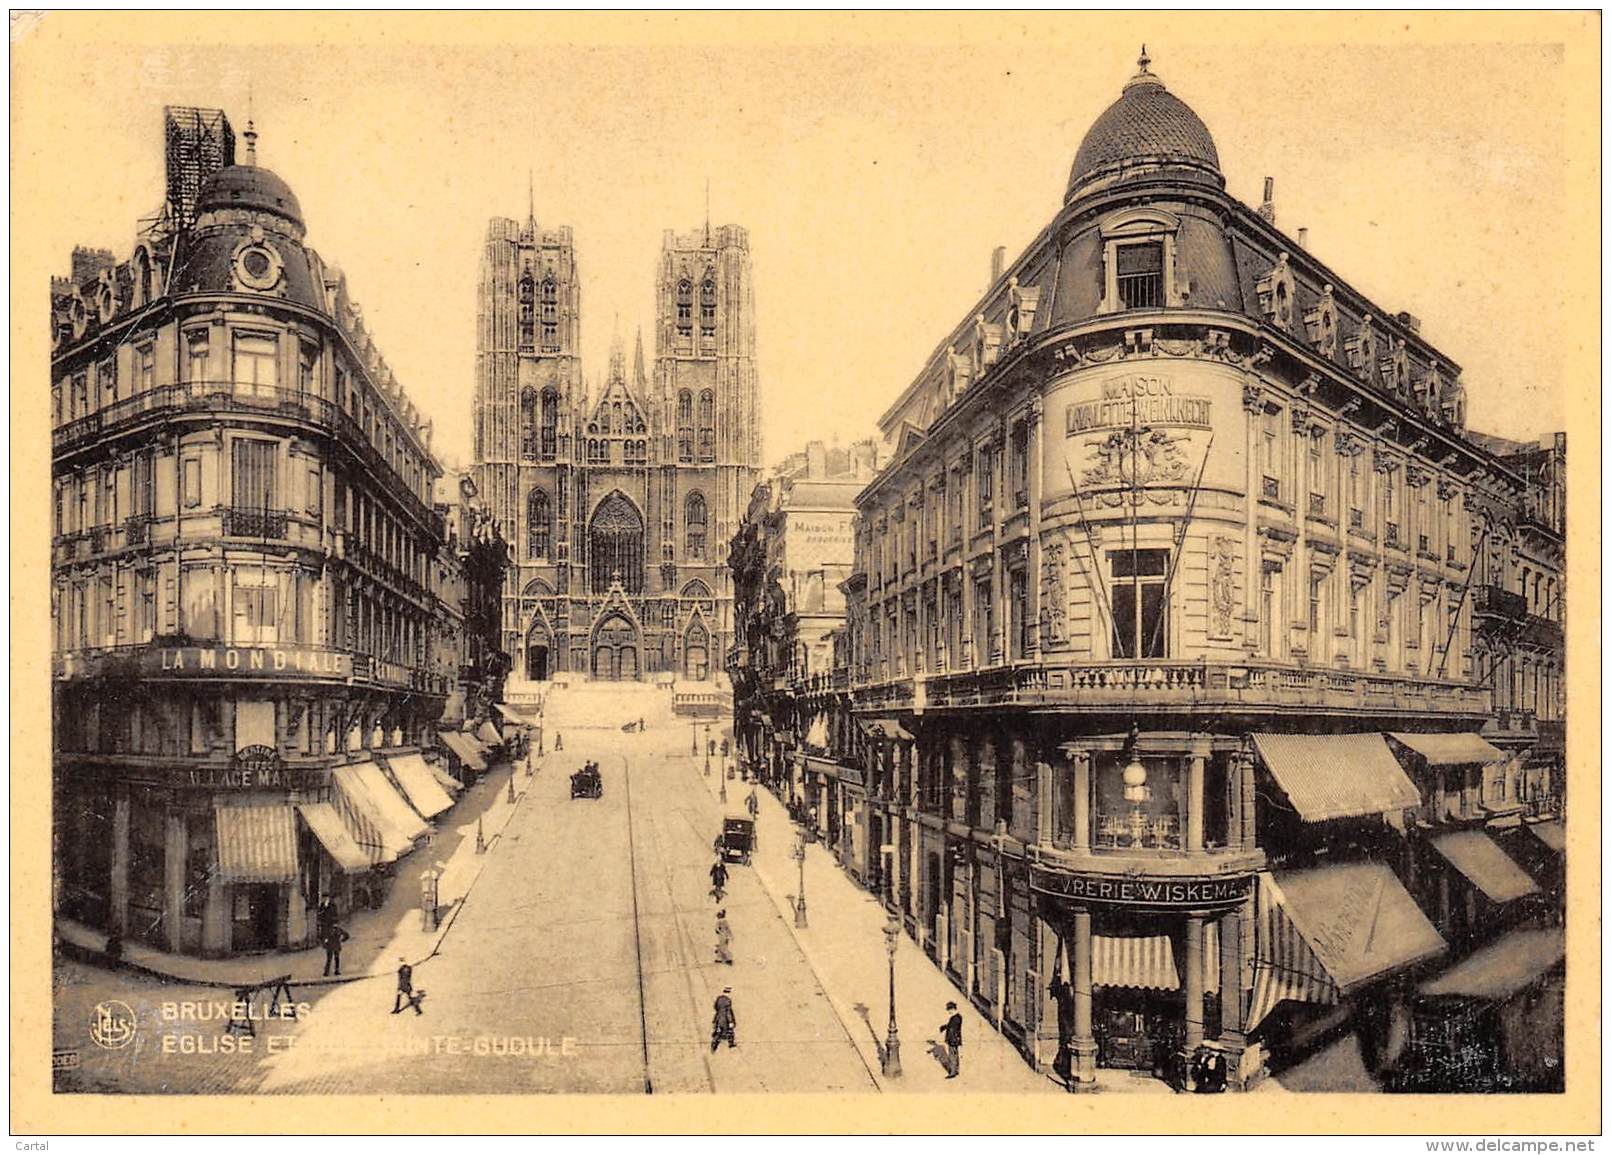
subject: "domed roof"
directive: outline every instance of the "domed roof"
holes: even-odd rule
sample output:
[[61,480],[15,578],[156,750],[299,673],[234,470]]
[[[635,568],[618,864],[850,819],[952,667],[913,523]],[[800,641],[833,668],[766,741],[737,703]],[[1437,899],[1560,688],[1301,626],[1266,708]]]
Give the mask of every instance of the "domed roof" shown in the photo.
[[1147,70],[1150,60],[1143,46],[1138,73],[1125,84],[1122,95],[1099,116],[1085,136],[1075,157],[1065,200],[1071,200],[1078,191],[1102,177],[1120,174],[1126,167],[1166,165],[1188,169],[1200,180],[1206,177],[1222,185],[1216,146],[1204,122],[1183,102],[1166,90],[1161,79]]
[[197,197],[196,210],[198,215],[221,209],[243,209],[267,212],[285,218],[301,230],[304,226],[299,202],[287,184],[270,170],[248,164],[230,166],[219,170],[203,185]]

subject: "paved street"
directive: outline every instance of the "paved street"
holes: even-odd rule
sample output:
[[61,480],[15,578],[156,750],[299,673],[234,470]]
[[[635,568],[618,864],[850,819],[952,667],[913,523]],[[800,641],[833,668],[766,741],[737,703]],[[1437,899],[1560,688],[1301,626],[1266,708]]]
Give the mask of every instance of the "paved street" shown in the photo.
[[[388,976],[295,991],[310,1006],[299,1021],[262,1024],[247,1053],[219,1053],[222,1021],[182,1022],[163,1017],[163,1004],[228,1002],[228,990],[174,986],[67,962],[58,967],[57,1047],[79,1049],[84,1066],[62,1084],[87,1090],[417,1093],[560,1091],[622,1093],[875,1090],[867,1064],[754,872],[736,868],[725,905],[735,936],[735,963],[715,963],[708,872],[719,811],[689,754],[690,726],[669,716],[667,696],[645,688],[584,687],[554,695],[549,724],[566,742],[531,782],[436,955],[415,968],[415,986],[426,991],[422,1014],[392,1014],[393,984]],[[103,1052],[84,1037],[92,1006],[109,996],[130,1004],[141,1023],[133,1045]],[[733,986],[740,1046],[711,1053],[711,1004],[724,985]],[[568,773],[588,757],[601,762],[606,789],[602,800],[569,799]],[[645,734],[622,734],[620,721],[643,714],[651,723]]]

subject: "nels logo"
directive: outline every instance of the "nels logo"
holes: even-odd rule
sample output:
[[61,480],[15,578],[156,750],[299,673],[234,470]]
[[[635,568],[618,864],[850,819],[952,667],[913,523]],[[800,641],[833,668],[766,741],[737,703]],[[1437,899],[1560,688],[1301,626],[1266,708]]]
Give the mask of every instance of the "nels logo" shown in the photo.
[[134,1039],[137,1027],[137,1018],[132,1008],[120,1000],[107,1000],[97,1004],[92,1012],[90,1031],[92,1041],[104,1049],[113,1050],[128,1046]]

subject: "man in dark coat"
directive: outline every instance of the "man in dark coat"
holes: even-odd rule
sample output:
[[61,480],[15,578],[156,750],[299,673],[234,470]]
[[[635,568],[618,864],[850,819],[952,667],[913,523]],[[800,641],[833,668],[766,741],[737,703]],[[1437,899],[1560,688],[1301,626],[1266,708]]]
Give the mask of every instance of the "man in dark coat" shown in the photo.
[[424,995],[423,991],[415,993],[412,986],[412,967],[404,960],[400,959],[400,965],[398,969],[398,985],[392,1014],[400,1013],[405,1003],[413,1009],[417,1015],[423,1014],[420,1005]]
[[960,1070],[960,1047],[962,1043],[962,1033],[963,1021],[957,1009],[955,1001],[946,1003],[946,1008],[951,1013],[941,1028],[945,1050],[945,1062],[948,1079],[958,1077]]
[[[348,933],[332,919],[320,931],[321,943],[325,949],[324,976],[330,976],[333,968],[335,976],[341,976],[340,959],[343,942],[349,938]],[[323,922],[323,911],[321,910],[321,922]]]
[[736,1047],[736,1019],[731,998],[732,988],[728,985],[716,999],[714,1005],[711,1051],[716,1051],[721,1040],[725,1039],[730,1049]]
[[1057,1006],[1058,1048],[1053,1065],[1054,1072],[1063,1080],[1066,1090],[1074,1091],[1075,1081],[1073,1077],[1074,993],[1072,986],[1060,973],[1052,980],[1050,993]]
[[712,886],[711,893],[718,902],[723,900],[728,874],[724,863],[719,857],[710,870],[710,875]]

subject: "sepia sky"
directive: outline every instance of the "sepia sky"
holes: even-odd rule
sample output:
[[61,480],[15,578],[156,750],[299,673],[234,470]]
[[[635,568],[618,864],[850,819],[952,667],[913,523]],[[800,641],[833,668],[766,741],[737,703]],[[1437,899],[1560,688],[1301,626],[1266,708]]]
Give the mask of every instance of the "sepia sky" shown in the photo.
[[820,18],[821,33],[763,47],[705,42],[665,48],[629,34],[635,18],[599,19],[613,44],[392,45],[370,21],[363,42],[288,35],[283,46],[249,42],[223,18],[195,16],[199,48],[127,41],[83,46],[47,77],[13,76],[23,98],[48,99],[50,122],[78,145],[52,161],[54,216],[37,222],[65,274],[75,242],[130,254],[137,220],[162,202],[162,105],[223,106],[240,134],[251,110],[260,134],[259,161],[289,182],[304,207],[309,243],[342,269],[399,381],[436,421],[436,447],[446,459],[468,462],[478,259],[489,216],[525,217],[529,168],[541,226],[573,226],[582,281],[584,370],[591,383],[603,370],[616,316],[625,339],[651,322],[660,233],[701,224],[708,178],[711,220],[747,226],[754,260],[765,454],[771,463],[811,439],[863,437],[985,288],[994,245],[1016,257],[1059,209],[1071,160],[1088,126],[1119,93],[1144,39],[1162,80],[1209,125],[1233,196],[1257,205],[1265,175],[1276,178],[1277,223],[1292,236],[1307,226],[1311,251],[1387,311],[1417,314],[1425,337],[1463,367],[1473,427],[1525,439],[1563,426],[1564,295],[1575,290],[1549,273],[1564,257],[1563,64],[1560,45],[1421,46],[1216,40],[1188,17],[1135,15],[1096,22],[1073,16],[1020,26],[1005,17],[928,23],[910,42],[833,34],[835,17]]

